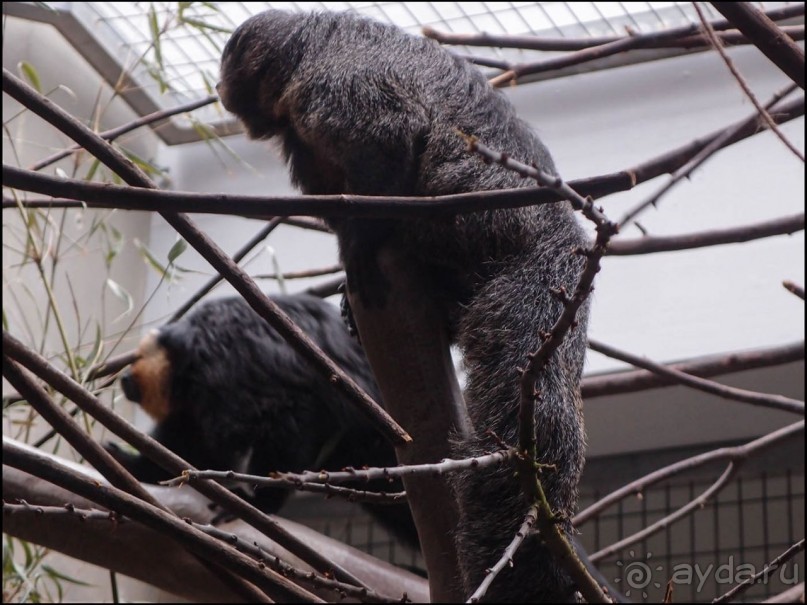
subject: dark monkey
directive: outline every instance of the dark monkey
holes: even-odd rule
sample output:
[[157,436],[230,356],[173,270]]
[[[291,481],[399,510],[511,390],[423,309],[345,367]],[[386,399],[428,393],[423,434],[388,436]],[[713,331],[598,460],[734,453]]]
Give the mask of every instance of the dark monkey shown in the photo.
[[[293,180],[305,193],[427,196],[529,186],[535,183],[469,154],[457,129],[516,159],[555,173],[550,153],[502,94],[492,89],[477,69],[425,39],[408,35],[396,28],[346,13],[295,14],[272,10],[250,18],[234,32],[223,52],[219,92],[223,105],[241,119],[252,138],[280,138]],[[509,443],[517,444],[518,368],[524,365],[563,310],[554,289],[573,291],[584,263],[579,251],[587,243],[569,205],[565,203],[416,220],[332,219],[348,275],[348,286],[367,305],[384,305],[385,283],[374,258],[380,245],[392,246],[418,265],[433,295],[445,308],[445,325],[461,348],[468,373],[466,404],[477,434],[454,447],[456,456],[475,456],[499,447],[485,431],[489,429]],[[540,378],[536,422],[540,462],[555,467],[542,473],[543,484],[565,532],[572,533],[569,519],[575,507],[577,486],[583,463],[584,438],[579,387],[585,351],[587,307],[578,312],[578,327],[567,337]],[[500,556],[524,519],[528,506],[510,467],[453,477],[460,510],[458,548],[465,588],[469,595]],[[534,535],[518,550],[513,567],[496,580],[486,596],[491,601],[568,601],[574,599],[574,586]]]
[[[206,301],[184,318],[147,335],[140,344],[139,357],[122,378],[123,392],[157,421],[151,436],[199,469],[235,470],[265,476],[269,471],[338,470],[349,466],[396,465],[394,449],[349,401],[303,359],[239,297]],[[274,300],[329,356],[373,397],[379,395],[363,350],[348,333],[335,306],[309,295],[273,296]],[[410,546],[418,542],[408,505],[366,505],[366,510]],[[152,483],[171,478],[170,474],[146,458],[107,443],[107,449],[140,481]],[[279,510],[291,491],[277,488],[258,488],[250,499],[262,511],[273,514]],[[402,491],[401,482],[361,483],[353,487],[381,491]]]

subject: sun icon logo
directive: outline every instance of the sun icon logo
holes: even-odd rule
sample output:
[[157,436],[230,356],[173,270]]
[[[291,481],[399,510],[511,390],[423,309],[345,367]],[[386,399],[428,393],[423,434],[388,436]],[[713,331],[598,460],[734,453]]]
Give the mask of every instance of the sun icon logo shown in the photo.
[[[622,578],[615,578],[615,584],[619,585],[623,581],[626,587],[625,596],[630,597],[633,590],[641,591],[642,597],[647,600],[648,594],[644,589],[652,584],[656,589],[661,588],[661,584],[653,579],[654,572],[659,572],[663,571],[663,566],[658,565],[654,568],[648,563],[652,556],[652,552],[647,552],[643,561],[632,561],[626,564],[621,560],[616,562],[617,567],[620,568]],[[636,559],[636,553],[631,549],[628,554],[631,559]]]

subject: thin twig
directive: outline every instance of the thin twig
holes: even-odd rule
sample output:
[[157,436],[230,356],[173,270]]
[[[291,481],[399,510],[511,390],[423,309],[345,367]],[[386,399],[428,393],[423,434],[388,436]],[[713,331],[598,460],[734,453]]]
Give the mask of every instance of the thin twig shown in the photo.
[[[722,354],[668,365],[671,368],[687,374],[704,378],[748,370],[776,366],[803,360],[805,356],[805,341],[751,351]],[[609,395],[628,393],[677,384],[677,380],[645,370],[636,370],[585,377],[581,384],[581,393],[586,400]]]
[[589,347],[593,350],[610,357],[670,378],[683,385],[727,399],[734,400],[758,406],[804,415],[805,411],[804,402],[780,395],[761,393],[724,385],[705,379],[689,375],[675,369],[623,351],[589,338]]
[[789,291],[795,295],[803,300],[805,299],[805,293],[804,288],[789,280],[783,281],[783,286]]
[[805,421],[798,421],[740,446],[726,447],[703,453],[666,466],[640,478],[612,492],[577,514],[573,519],[573,526],[579,527],[609,507],[629,496],[640,494],[650,487],[666,479],[716,461],[725,460],[736,462],[741,462],[744,457],[751,456],[774,444],[784,440],[796,434],[804,432],[805,428]]
[[476,137],[465,137],[470,149],[487,161],[494,162],[524,177],[533,178],[541,185],[555,190],[559,195],[568,199],[572,208],[579,211],[596,226],[596,238],[591,249],[573,251],[585,257],[585,263],[571,297],[562,289],[556,294],[562,299],[563,310],[549,332],[541,335],[543,341],[537,351],[533,352],[521,373],[519,415],[519,456],[515,459],[516,471],[527,499],[536,505],[538,530],[551,551],[569,574],[588,603],[610,602],[599,584],[589,573],[560,527],[557,516],[552,510],[537,473],[538,466],[534,412],[536,399],[541,397],[535,386],[540,376],[569,331],[576,326],[576,315],[591,293],[594,279],[600,268],[600,262],[610,239],[619,230],[593,202],[592,198],[584,198],[558,176],[514,160],[479,143]]
[[778,556],[760,571],[752,577],[747,579],[717,598],[713,599],[712,603],[722,603],[727,602],[739,594],[743,593],[761,580],[765,583],[771,574],[798,554],[804,551],[805,545],[805,539],[803,538],[794,544],[784,552]]
[[[710,39],[713,46],[745,94],[757,110],[761,118],[766,122],[768,126],[787,148],[804,163],[805,155],[789,141],[775,124],[767,110],[767,107],[763,107],[751,89],[748,83],[736,67],[726,52],[697,2],[692,2],[694,7],[700,19],[706,34]],[[801,50],[800,75],[798,81],[790,76],[803,90],[805,86],[804,65],[804,54]]]
[[512,564],[513,558],[517,550],[521,545],[537,521],[538,513],[538,505],[532,505],[529,510],[524,521],[511,542],[506,548],[502,556],[493,567],[487,570],[487,574],[483,581],[473,594],[467,600],[468,603],[477,603],[483,598],[488,589],[499,573]]
[[[629,211],[620,219],[619,224],[624,227],[629,221],[633,221],[639,214],[650,206],[655,206],[662,196],[684,179],[689,177],[692,173],[719,150],[736,140],[739,133],[749,128],[755,131],[762,124],[769,126],[767,122],[760,117],[759,110],[750,116],[732,125],[722,131],[672,172],[671,177],[661,188]],[[765,105],[765,109],[771,109],[783,98],[796,88],[792,84],[784,89],[775,93]],[[769,115],[766,110],[765,114]]]
[[340,272],[344,270],[341,264],[313,269],[282,273],[257,274],[252,277],[255,279],[266,279],[281,280],[299,279],[329,275]]
[[644,540],[650,536],[668,527],[677,521],[700,509],[733,480],[742,462],[731,461],[722,475],[707,489],[697,497],[671,514],[633,534],[606,547],[590,555],[589,559],[594,563],[614,554],[630,545]]
[[805,227],[805,217],[804,212],[794,215],[736,227],[669,236],[652,236],[630,239],[616,239],[610,242],[606,255],[611,256],[623,256],[673,251],[736,243],[741,243],[781,235],[789,235],[798,231],[803,231]]
[[[190,297],[180,308],[175,311],[169,319],[167,323],[172,323],[178,320],[182,317],[208,293],[214,289],[224,279],[220,273],[211,278]],[[256,246],[269,236],[277,227],[280,223],[282,219],[277,217],[272,219],[241,247],[232,258],[234,263],[238,263]]]
[[[114,128],[105,131],[98,134],[101,138],[110,142],[121,136],[138,128],[164,120],[181,113],[186,113],[218,101],[218,95],[211,95],[201,99],[183,104],[173,108],[157,111]],[[77,151],[84,148],[77,144],[39,161],[30,167],[30,170],[37,171],[51,165]]]
[[516,457],[516,450],[506,449],[482,456],[466,459],[444,459],[437,463],[433,463],[360,469],[349,468],[341,471],[306,471],[299,473],[274,472],[267,476],[252,475],[230,471],[200,470],[185,470],[181,475],[161,483],[170,486],[176,486],[203,479],[213,479],[219,481],[240,481],[263,487],[297,487],[302,484],[337,484],[347,482],[386,480],[403,478],[409,476],[438,476],[471,468],[482,468],[503,463]]

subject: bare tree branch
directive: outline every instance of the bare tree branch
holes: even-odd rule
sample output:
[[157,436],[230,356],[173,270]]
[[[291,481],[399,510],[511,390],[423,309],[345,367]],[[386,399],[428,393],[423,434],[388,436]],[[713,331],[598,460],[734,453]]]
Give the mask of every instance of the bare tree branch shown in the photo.
[[385,480],[417,476],[434,477],[471,468],[484,468],[511,460],[517,455],[513,449],[505,449],[483,456],[466,459],[444,459],[437,463],[411,464],[400,465],[395,467],[358,469],[349,468],[343,471],[305,471],[301,473],[275,472],[269,477],[245,474],[232,471],[194,470],[183,471],[182,475],[162,483],[169,486],[179,486],[190,480],[207,479],[214,479],[222,481],[241,481],[260,486],[297,488],[300,484],[337,484],[347,482]]
[[727,386],[708,380],[689,375],[677,370],[619,350],[611,346],[589,339],[589,347],[593,350],[605,355],[668,377],[683,385],[715,395],[722,398],[738,401],[772,409],[776,409],[804,415],[805,411],[803,402],[779,395],[765,394]]
[[752,577],[744,581],[722,595],[714,599],[711,603],[722,603],[727,602],[739,594],[743,593],[756,584],[761,581],[767,581],[769,575],[798,554],[804,551],[805,545],[805,539],[803,538],[794,544],[784,552],[778,556],[761,570]]
[[[164,120],[181,113],[186,113],[218,101],[218,97],[214,94],[201,99],[183,104],[173,108],[157,111],[112,129],[99,133],[99,137],[110,142],[121,136],[138,128]],[[84,148],[77,144],[33,164],[29,170],[37,171],[51,165],[77,151]]]
[[722,14],[757,46],[774,64],[803,89],[805,88],[805,58],[804,51],[797,45],[765,14],[748,2],[711,2],[715,9]]
[[[805,161],[804,154],[799,151],[784,135],[775,125],[771,117],[755,96],[748,83],[736,67],[724,49],[720,41],[711,27],[703,12],[696,1],[692,3],[700,18],[706,33],[712,42],[714,48],[717,52],[748,98],[757,109],[761,117],[768,125],[774,133],[783,143],[789,149],[803,162]],[[801,54],[801,80],[800,87],[804,89],[804,55],[802,50],[797,48]]]
[[493,567],[488,570],[488,574],[480,585],[468,599],[467,603],[475,603],[480,601],[485,595],[488,588],[492,583],[500,572],[512,563],[515,553],[535,524],[538,516],[538,505],[532,505],[527,514],[524,522],[519,529],[512,541],[505,550],[502,556]]
[[[573,51],[611,43],[627,37],[647,36],[645,49],[654,47],[654,34],[631,34],[627,36],[607,36],[578,38],[540,37],[532,35],[496,35],[483,32],[472,34],[441,32],[425,26],[422,31],[424,36],[434,39],[442,44],[472,46],[482,46],[527,49],[545,51]],[[777,21],[805,15],[805,5],[797,4],[770,10],[765,13],[770,20]],[[711,23],[715,31],[723,31],[735,26],[730,21],[722,20]],[[682,43],[686,40],[701,37],[697,36],[685,36],[680,40],[668,42],[662,38],[659,42],[659,46]],[[688,28],[678,28],[683,32]],[[701,38],[703,44],[709,43]]]
[[726,229],[721,229],[671,236],[653,236],[631,239],[616,239],[610,242],[606,254],[610,256],[622,256],[672,251],[735,243],[741,243],[779,235],[789,235],[798,231],[803,231],[805,226],[805,217],[804,213]]
[[805,296],[804,288],[791,281],[787,280],[782,283],[786,289],[803,300],[804,300]]
[[271,599],[292,602],[323,602],[314,595],[289,581],[273,571],[263,568],[256,562],[224,544],[193,528],[183,521],[161,509],[136,498],[114,487],[101,485],[86,478],[74,471],[55,465],[47,458],[31,451],[26,451],[3,438],[3,463],[39,477],[91,500],[114,511],[132,518],[175,539],[191,551],[212,562],[217,563],[252,582],[266,593]]
[[763,108],[758,107],[756,112],[744,120],[737,122],[719,133],[672,172],[671,177],[660,189],[630,210],[620,219],[619,224],[625,226],[649,206],[655,206],[659,200],[675,186],[690,175],[707,160],[719,150],[737,140],[736,137],[747,128],[752,127],[755,131],[761,123],[769,126],[768,122],[762,119],[760,112],[770,117],[766,110],[773,108],[779,101],[795,89],[793,84],[784,89],[775,93]]
[[[182,317],[207,294],[225,279],[218,273],[217,275],[211,278],[188,299],[180,308],[175,311],[169,319],[167,323],[172,323],[178,320]],[[274,218],[263,227],[238,250],[232,258],[234,263],[240,263],[247,254],[258,245],[272,233],[280,223],[282,219],[278,218]]]
[[[633,534],[589,556],[591,562],[596,562],[611,555],[628,546],[646,538],[668,527],[672,524],[701,508],[727,485],[751,455],[756,454],[781,440],[798,432],[804,432],[804,421],[799,421],[737,448],[724,448],[731,451],[727,453],[720,450],[709,453],[723,452],[721,457],[729,459],[729,464],[723,473],[710,487],[697,497],[671,514]],[[672,467],[667,467],[644,478],[646,482],[649,477],[653,477],[653,483],[658,481],[665,470]],[[593,507],[589,507],[574,519],[578,519]],[[618,492],[623,494],[624,488]],[[671,474],[676,473],[667,471]]]
[[[805,342],[800,342],[746,352],[740,352],[717,355],[669,365],[673,369],[695,376],[704,377],[717,376],[742,371],[780,365],[805,359]],[[596,376],[584,377],[581,386],[582,396],[587,400],[603,396],[633,392],[677,384],[677,380],[645,370],[636,370]]]
[[727,460],[740,463],[744,457],[759,453],[769,446],[784,440],[805,430],[805,421],[798,421],[740,446],[720,448],[682,460],[657,470],[634,481],[616,490],[589,506],[574,517],[573,523],[577,528],[590,520],[612,505],[623,499],[632,495],[640,494],[648,488],[666,479],[719,460]]

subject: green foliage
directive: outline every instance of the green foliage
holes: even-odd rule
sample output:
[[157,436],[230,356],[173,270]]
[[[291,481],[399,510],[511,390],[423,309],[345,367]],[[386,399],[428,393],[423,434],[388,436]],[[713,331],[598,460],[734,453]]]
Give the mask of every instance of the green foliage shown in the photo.
[[43,547],[10,537],[3,534],[3,603],[30,603],[59,602],[63,601],[64,583],[85,586],[91,585],[60,572],[44,562],[49,552]]

